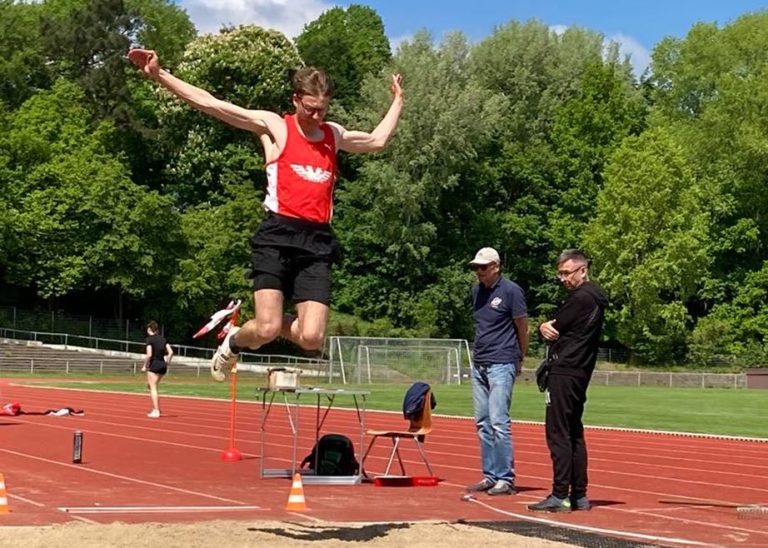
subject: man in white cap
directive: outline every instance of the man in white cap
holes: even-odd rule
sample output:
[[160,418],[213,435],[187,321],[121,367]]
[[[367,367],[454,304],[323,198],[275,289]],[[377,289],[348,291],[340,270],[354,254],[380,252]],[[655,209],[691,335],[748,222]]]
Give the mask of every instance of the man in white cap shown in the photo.
[[470,264],[479,281],[471,289],[475,328],[473,366],[471,374],[474,413],[481,451],[483,480],[466,488],[468,492],[487,492],[490,496],[516,494],[513,443],[510,429],[511,421],[509,412],[512,399],[512,391],[515,380],[522,370],[522,363],[528,347],[528,325],[525,295],[520,286],[502,276],[500,256],[495,249],[488,247],[479,250]]

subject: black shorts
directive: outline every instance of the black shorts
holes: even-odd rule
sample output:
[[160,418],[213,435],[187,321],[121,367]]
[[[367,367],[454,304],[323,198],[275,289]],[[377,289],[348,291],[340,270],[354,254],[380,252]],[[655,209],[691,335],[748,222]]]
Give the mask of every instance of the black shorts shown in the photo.
[[152,359],[147,369],[149,371],[161,376],[165,375],[167,372],[167,364],[164,359]]
[[332,264],[338,260],[340,255],[340,247],[329,225],[289,218],[272,214],[261,226],[251,240],[251,254],[253,290],[274,289],[281,291],[286,299],[297,302],[314,301],[330,305],[331,271]]

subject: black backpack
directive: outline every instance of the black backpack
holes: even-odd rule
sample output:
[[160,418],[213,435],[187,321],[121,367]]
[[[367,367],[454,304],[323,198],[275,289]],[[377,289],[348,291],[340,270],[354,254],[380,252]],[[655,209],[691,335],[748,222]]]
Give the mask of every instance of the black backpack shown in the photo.
[[312,470],[317,464],[316,474],[324,476],[353,476],[359,473],[359,464],[355,457],[353,443],[348,437],[338,434],[327,434],[322,436],[308,455],[302,460],[301,467],[307,466]]

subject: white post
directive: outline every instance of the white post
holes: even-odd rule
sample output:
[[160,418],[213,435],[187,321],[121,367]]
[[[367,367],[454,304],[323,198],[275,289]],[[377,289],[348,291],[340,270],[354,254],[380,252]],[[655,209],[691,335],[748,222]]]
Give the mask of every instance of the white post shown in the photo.
[[368,347],[366,345],[366,360],[367,368],[368,384],[372,384],[371,371],[371,367],[370,352]]
[[473,367],[472,358],[469,347],[468,340],[464,338],[464,343],[468,358],[468,362],[470,369]]
[[457,348],[453,348],[455,349],[452,349],[455,356],[457,368],[457,384],[461,384],[461,374],[460,357],[459,352]]
[[336,341],[338,346],[340,368],[342,380],[342,384],[346,385],[347,384],[346,380],[345,371],[343,360],[343,354],[340,343],[340,339],[337,337]]

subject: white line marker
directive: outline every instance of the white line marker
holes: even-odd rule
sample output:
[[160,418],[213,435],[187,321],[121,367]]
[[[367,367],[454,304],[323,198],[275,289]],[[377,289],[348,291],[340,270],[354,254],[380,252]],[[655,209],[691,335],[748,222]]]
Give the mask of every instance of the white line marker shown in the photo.
[[690,546],[711,546],[711,544],[703,543],[686,539],[634,533],[626,531],[584,526],[540,518],[504,511],[475,499],[467,501],[478,504],[495,512],[527,521],[540,523],[553,526],[589,532],[606,534],[616,536],[655,541],[667,542],[675,544],[682,544]]
[[80,465],[65,463],[33,455],[10,450],[0,447],[0,453],[6,453],[31,459],[54,464],[78,470],[78,471],[101,475],[152,487],[198,496],[205,498],[210,499],[237,504],[242,502],[241,501],[176,487],[169,485],[143,480],[136,478],[102,471],[92,468],[85,468]]
[[102,506],[96,507],[59,507],[58,510],[68,513],[77,514],[120,513],[178,513],[201,512],[261,510],[263,507],[255,506],[114,506],[110,507]]

